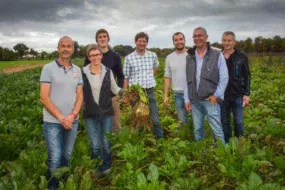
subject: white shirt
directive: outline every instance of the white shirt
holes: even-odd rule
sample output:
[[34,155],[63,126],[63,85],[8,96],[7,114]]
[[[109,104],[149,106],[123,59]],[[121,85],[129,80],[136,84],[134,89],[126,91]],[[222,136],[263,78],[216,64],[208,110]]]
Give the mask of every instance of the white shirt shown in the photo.
[[186,60],[187,52],[185,51],[184,53],[178,54],[174,51],[166,57],[165,72],[164,77],[171,78],[172,80],[172,89],[177,92],[183,92],[184,90],[184,82],[186,74]]

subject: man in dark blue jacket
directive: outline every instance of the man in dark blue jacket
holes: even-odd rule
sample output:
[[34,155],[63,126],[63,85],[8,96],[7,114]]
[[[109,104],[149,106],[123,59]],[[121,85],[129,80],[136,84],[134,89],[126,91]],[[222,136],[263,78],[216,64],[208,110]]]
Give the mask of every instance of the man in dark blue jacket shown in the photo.
[[221,106],[221,117],[224,134],[226,143],[228,143],[230,138],[232,137],[231,116],[230,118],[231,112],[233,113],[235,129],[234,127],[234,135],[238,138],[244,134],[243,113],[243,108],[249,104],[250,86],[250,73],[247,55],[234,47],[236,43],[235,38],[235,34],[230,31],[225,31],[222,37],[223,50],[222,51],[226,60],[227,65],[229,74],[229,82],[224,95],[224,101]]
[[[122,68],[121,59],[119,55],[114,51],[109,48],[109,43],[110,39],[108,31],[105,29],[100,29],[96,32],[95,37],[95,39],[98,44],[102,50],[103,51],[103,55],[102,64],[112,70],[114,77],[117,82],[117,85],[121,88],[123,88],[124,80],[124,76]],[[114,132],[118,132],[121,128],[120,123],[120,108],[119,101],[120,97],[115,95],[112,99],[112,103],[114,111],[113,124],[113,130]],[[90,63],[90,62],[87,56],[85,59],[84,66],[85,66]]]

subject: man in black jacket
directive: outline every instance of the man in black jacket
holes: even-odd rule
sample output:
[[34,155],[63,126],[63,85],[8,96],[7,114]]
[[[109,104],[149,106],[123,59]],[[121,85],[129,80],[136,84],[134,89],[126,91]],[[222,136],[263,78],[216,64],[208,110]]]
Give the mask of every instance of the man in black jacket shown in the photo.
[[243,114],[243,108],[249,104],[250,86],[250,73],[247,55],[234,47],[236,43],[235,38],[235,34],[230,31],[225,31],[222,37],[223,50],[222,51],[226,60],[227,65],[229,74],[229,82],[224,95],[224,101],[221,105],[221,117],[224,134],[226,143],[228,143],[230,138],[232,137],[231,116],[230,118],[231,112],[233,113],[235,129],[234,127],[234,135],[239,138],[244,135]]
[[[117,82],[117,85],[121,88],[123,88],[124,78],[123,70],[122,69],[121,59],[119,55],[114,51],[109,48],[109,43],[110,39],[108,31],[104,29],[100,29],[96,32],[95,39],[96,41],[102,50],[103,51],[103,55],[102,64],[112,70],[114,77]],[[118,132],[121,128],[120,123],[120,108],[119,101],[120,97],[115,95],[112,99],[112,103],[114,111],[113,124],[113,130],[114,132]],[[88,65],[90,62],[87,56],[85,59],[84,66]]]

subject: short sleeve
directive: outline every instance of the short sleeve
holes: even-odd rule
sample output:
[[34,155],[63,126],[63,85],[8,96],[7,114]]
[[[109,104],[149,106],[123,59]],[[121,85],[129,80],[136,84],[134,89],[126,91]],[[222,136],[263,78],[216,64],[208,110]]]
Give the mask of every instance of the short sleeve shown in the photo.
[[40,83],[51,83],[52,81],[51,72],[48,66],[49,65],[45,65],[42,70],[40,78]]
[[123,72],[125,78],[129,78],[130,74],[130,69],[131,69],[128,61],[128,57],[126,57],[124,61]]
[[172,75],[170,67],[169,57],[166,58],[165,68],[165,72],[164,77],[171,78],[172,78]]
[[154,53],[154,63],[153,68],[158,68],[159,64],[158,58],[156,53]]
[[83,82],[81,69],[78,69],[78,86],[81,85],[83,85]]

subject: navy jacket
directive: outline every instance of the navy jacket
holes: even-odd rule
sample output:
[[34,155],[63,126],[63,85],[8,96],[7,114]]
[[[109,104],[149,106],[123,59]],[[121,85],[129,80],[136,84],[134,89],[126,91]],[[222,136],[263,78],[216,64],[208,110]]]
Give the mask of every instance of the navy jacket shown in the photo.
[[228,59],[226,59],[229,75],[229,80],[228,85],[225,92],[225,100],[233,99],[236,98],[241,95],[250,95],[250,80],[251,76],[248,61],[248,56],[244,53],[235,48],[234,54],[233,52]]

